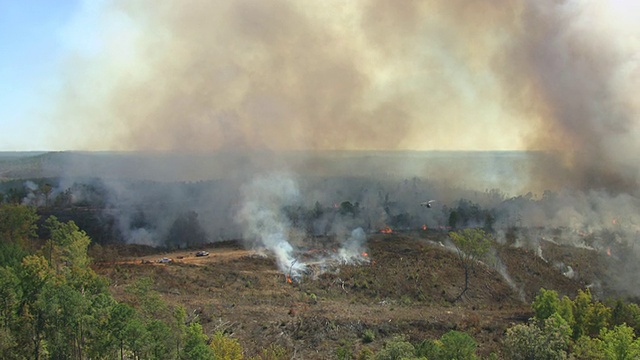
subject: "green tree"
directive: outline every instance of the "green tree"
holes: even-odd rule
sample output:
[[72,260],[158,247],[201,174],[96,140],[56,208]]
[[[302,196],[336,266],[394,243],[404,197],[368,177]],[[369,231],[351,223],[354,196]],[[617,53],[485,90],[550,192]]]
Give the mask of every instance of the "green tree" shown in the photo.
[[12,359],[18,359],[17,355],[17,351],[15,349],[18,344],[10,329],[6,328],[0,328],[0,358],[9,360]]
[[567,352],[571,337],[571,330],[565,320],[555,312],[540,325],[536,322],[516,325],[508,329],[503,342],[506,358],[514,360],[536,360],[565,359],[567,356]]
[[41,186],[40,190],[43,195],[45,199],[45,207],[48,208],[50,204],[50,199],[53,188],[51,184],[45,183],[45,184]]
[[182,348],[184,340],[186,336],[187,325],[186,327],[186,309],[181,306],[177,306],[173,311],[172,332],[174,336],[174,340],[176,352],[179,358],[180,356],[180,352]]
[[449,236],[456,248],[460,262],[464,270],[465,278],[464,288],[461,292],[454,300],[454,302],[462,298],[469,288],[469,280],[470,272],[472,271],[476,261],[484,257],[489,250],[492,242],[491,236],[487,234],[484,230],[478,229],[472,229],[471,228],[449,233]]
[[196,322],[192,322],[187,328],[184,347],[181,355],[181,359],[186,360],[214,360],[215,358],[212,349],[207,344],[208,337],[204,333],[201,325]]
[[560,301],[558,310],[558,314],[566,321],[569,326],[573,329],[575,325],[574,312],[574,303],[569,297],[565,295]]
[[35,255],[29,255],[24,258],[18,269],[17,273],[21,286],[23,295],[20,303],[18,325],[19,330],[16,337],[19,344],[21,344],[20,350],[27,358],[40,359],[42,340],[45,328],[45,320],[43,312],[37,301],[47,282],[51,280],[53,274],[46,261],[43,257]]
[[21,290],[19,286],[19,280],[12,268],[0,267],[0,327],[7,329],[9,329],[15,318],[21,296]]
[[124,344],[126,348],[132,352],[134,360],[135,359],[147,358],[146,354],[148,349],[149,342],[149,334],[143,321],[139,317],[134,315],[126,323],[124,330]]
[[243,360],[243,350],[240,344],[237,339],[232,338],[220,331],[217,332],[215,332],[211,338],[210,346],[213,351],[214,357],[217,360]]
[[150,358],[159,360],[171,358],[175,358],[176,350],[172,345],[174,335],[169,325],[160,320],[152,320],[147,325],[148,354]]
[[62,265],[63,268],[71,268],[77,270],[85,270],[91,261],[87,254],[87,250],[91,240],[86,233],[82,230],[72,221],[64,223],[57,220],[56,216],[50,216],[45,222],[45,227],[49,230],[53,248],[49,253],[49,259],[52,263],[52,267],[59,269]]
[[583,291],[579,290],[574,300],[573,314],[575,322],[573,328],[573,335],[574,339],[577,339],[584,335],[591,336],[597,336],[602,328],[607,327],[611,316],[611,309],[599,302],[594,302],[590,290],[587,289]]
[[128,305],[119,303],[112,307],[109,320],[109,332],[120,352],[120,358],[123,360],[125,359],[124,353],[126,341],[129,334],[129,323],[135,314],[135,309]]
[[465,333],[453,330],[443,334],[440,340],[442,347],[442,360],[474,360],[478,358],[475,353],[477,348],[477,343],[471,336]]
[[586,336],[581,336],[575,343],[573,347],[572,355],[572,359],[581,360],[605,360],[606,358],[604,353],[603,348],[602,340],[598,338],[593,338]]
[[44,334],[43,338],[46,342],[49,356],[54,359],[74,359],[82,357],[83,345],[82,326],[83,316],[89,305],[87,299],[78,291],[67,284],[56,281],[46,283],[38,298],[37,307],[41,309],[44,320]]
[[375,360],[390,360],[411,359],[415,357],[415,348],[412,344],[407,341],[402,337],[395,337],[385,344],[384,348],[378,351],[375,356]]
[[629,360],[640,359],[640,340],[636,339],[632,328],[623,324],[624,325],[615,326],[613,330],[602,328],[600,335],[602,342],[603,351],[606,359],[617,360]]
[[31,248],[31,240],[36,238],[36,223],[39,218],[35,208],[23,205],[0,204],[0,243],[4,243],[17,244],[26,249]]
[[441,341],[432,339],[426,339],[416,346],[415,353],[417,357],[423,357],[427,359],[437,360],[442,358],[444,356],[442,347],[443,345]]
[[30,253],[18,244],[0,242],[0,266],[15,267],[19,265],[24,257]]
[[545,320],[555,313],[558,313],[560,308],[560,301],[557,292],[553,290],[548,290],[541,288],[538,294],[534,300],[531,306],[534,312],[534,318],[539,321],[543,321]]
[[113,330],[117,330],[115,317],[113,317],[114,307],[118,304],[107,291],[97,294],[91,298],[91,303],[85,316],[85,322],[86,349],[85,353],[89,359],[112,359],[117,358],[120,348],[120,344],[117,340]]

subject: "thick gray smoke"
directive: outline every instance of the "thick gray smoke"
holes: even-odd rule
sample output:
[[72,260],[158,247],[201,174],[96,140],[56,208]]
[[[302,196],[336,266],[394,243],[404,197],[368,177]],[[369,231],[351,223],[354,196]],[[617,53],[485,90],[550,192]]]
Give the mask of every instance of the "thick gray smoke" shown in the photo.
[[507,70],[500,72],[512,98],[518,102],[518,111],[527,110],[537,115],[537,127],[529,139],[530,148],[553,150],[560,156],[562,169],[555,167],[541,173],[537,180],[552,186],[562,184],[584,190],[601,189],[616,192],[630,192],[637,195],[640,182],[640,163],[637,158],[640,148],[640,102],[632,89],[640,86],[640,27],[637,22],[628,22],[628,13],[639,9],[629,2],[579,1],[526,1],[519,17],[519,27],[500,64]]
[[[186,156],[167,170],[142,162],[139,167],[156,171],[157,181],[231,179],[223,186],[186,204],[178,192],[157,208],[174,216],[195,208],[211,239],[218,239],[223,226],[228,237],[241,232],[279,251],[280,268],[288,267],[302,233],[339,234],[346,239],[354,228],[375,229],[394,221],[399,226],[441,226],[449,221],[445,209],[422,213],[416,201],[434,198],[450,209],[460,197],[497,210],[495,227],[562,228],[569,243],[582,244],[586,234],[612,230],[628,244],[638,242],[640,167],[640,99],[636,94],[640,84],[640,26],[632,14],[640,13],[640,6],[628,1],[587,0],[411,1],[380,0],[303,2],[290,0],[190,1],[130,1],[88,2],[69,32],[84,33],[81,25],[92,19],[96,27],[91,52],[79,47],[69,63],[56,117],[62,124],[64,146],[72,148],[216,153],[215,160],[199,167]],[[500,155],[471,160],[432,157],[427,160],[406,152],[395,158],[359,156],[349,158],[316,156],[318,150],[522,150],[540,151],[523,163]],[[299,233],[282,213],[298,206],[310,210],[316,201],[320,204],[311,228]],[[289,169],[300,179],[296,193],[260,180],[269,168]],[[228,229],[228,209],[241,209],[240,223]],[[253,182],[266,194],[254,194],[250,184],[241,193],[236,184]],[[548,235],[537,232],[522,237],[535,244]],[[340,212],[326,212],[327,205],[347,202]],[[170,231],[172,224],[157,223],[154,229]],[[486,189],[500,189],[507,201],[495,196]],[[299,156],[281,155],[290,150],[307,150]],[[136,229],[134,221],[125,220],[126,229]],[[252,222],[251,216],[262,216],[262,225]],[[607,242],[599,240],[587,245],[596,248]],[[408,182],[387,181],[389,174]]]

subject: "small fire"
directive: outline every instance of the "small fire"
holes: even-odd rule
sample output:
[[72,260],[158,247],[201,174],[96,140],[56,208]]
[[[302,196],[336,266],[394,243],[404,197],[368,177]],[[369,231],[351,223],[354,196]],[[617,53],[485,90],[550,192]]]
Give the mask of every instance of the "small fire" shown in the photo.
[[422,225],[422,230],[426,231],[427,229],[427,225],[425,224]]
[[363,252],[360,254],[364,257],[368,257],[368,253],[367,252]]
[[611,256],[611,249],[609,246],[607,249],[607,255],[610,256]]
[[286,278],[287,283],[292,283],[292,280],[289,274],[288,275],[287,273]]
[[382,232],[380,233],[389,234],[393,232],[393,230],[389,227],[388,226],[379,231]]
[[612,221],[612,224],[615,225],[617,224],[617,219],[614,218]]

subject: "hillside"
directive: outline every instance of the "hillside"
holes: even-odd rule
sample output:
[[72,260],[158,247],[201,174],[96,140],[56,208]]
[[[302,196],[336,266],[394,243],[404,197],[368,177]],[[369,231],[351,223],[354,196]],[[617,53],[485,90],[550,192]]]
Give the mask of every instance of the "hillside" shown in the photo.
[[[356,354],[364,347],[379,349],[386,340],[402,333],[414,342],[437,337],[452,329],[467,332],[480,344],[479,353],[485,355],[499,348],[499,342],[506,328],[529,318],[529,304],[541,287],[557,290],[560,295],[574,296],[578,290],[605,276],[608,257],[593,251],[545,243],[540,246],[546,259],[539,257],[534,251],[495,244],[495,252],[501,261],[489,260],[477,266],[470,280],[470,289],[461,302],[450,303],[463,287],[464,274],[456,254],[442,245],[447,239],[446,233],[429,231],[370,235],[367,243],[369,262],[351,265],[341,265],[288,284],[285,274],[279,273],[272,257],[245,249],[234,241],[212,244],[204,248],[211,253],[205,257],[195,257],[196,249],[168,253],[142,252],[136,256],[121,256],[95,266],[97,271],[111,279],[111,291],[117,299],[126,301],[129,295],[124,292],[125,286],[142,277],[150,277],[166,302],[185,306],[190,316],[199,318],[208,334],[221,329],[239,339],[247,352],[254,353],[272,343],[280,344],[295,352],[298,358],[311,359],[326,358],[340,346],[347,346]],[[331,251],[331,244],[325,239],[315,239],[318,248],[307,251]],[[375,339],[369,344],[363,344],[364,330],[374,331]],[[571,264],[576,274],[570,279],[559,264]],[[173,258],[173,263],[162,264],[155,261],[162,257]],[[126,247],[118,250],[121,254],[129,251]]]

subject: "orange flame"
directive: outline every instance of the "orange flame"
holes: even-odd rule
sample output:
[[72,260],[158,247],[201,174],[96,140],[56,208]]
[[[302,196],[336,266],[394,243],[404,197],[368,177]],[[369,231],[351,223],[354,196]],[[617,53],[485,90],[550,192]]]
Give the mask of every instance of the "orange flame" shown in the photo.
[[425,231],[427,230],[427,225],[425,224],[422,225],[422,230],[426,230]]
[[392,233],[394,231],[389,227],[387,226],[381,230],[380,231],[381,233],[388,234]]
[[615,225],[617,224],[617,219],[614,218],[612,221],[612,224]]
[[610,256],[611,256],[611,249],[609,246],[607,249],[607,255]]
[[290,275],[288,275],[287,273],[286,278],[287,283],[292,283],[292,281]]
[[364,257],[368,257],[368,253],[367,252],[363,252],[360,254]]

